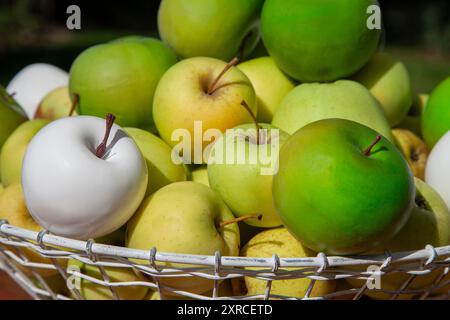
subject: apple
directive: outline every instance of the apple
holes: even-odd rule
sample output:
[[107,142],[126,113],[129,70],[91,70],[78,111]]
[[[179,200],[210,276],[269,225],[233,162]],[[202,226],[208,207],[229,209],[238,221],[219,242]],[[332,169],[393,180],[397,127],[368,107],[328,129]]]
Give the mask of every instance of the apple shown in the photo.
[[14,183],[21,183],[21,178],[22,162],[28,145],[33,137],[45,126],[50,122],[47,120],[31,120],[22,124],[11,134],[2,147],[0,155],[0,174],[2,178],[2,182],[6,187]]
[[34,116],[34,119],[43,119],[54,120],[68,116],[75,115],[77,114],[73,108],[73,106],[68,87],[64,86],[55,89],[48,93],[40,103],[38,107]]
[[28,118],[32,119],[34,116],[39,104],[48,93],[54,89],[63,86],[67,86],[69,81],[69,77],[67,72],[55,66],[44,63],[34,63],[24,68],[12,78],[6,89],[10,94],[14,94],[14,97],[24,110],[26,113]]
[[414,97],[412,106],[409,111],[407,115],[403,121],[397,125],[397,128],[409,130],[419,137],[422,137],[421,126],[421,117],[429,99],[429,94],[419,94]]
[[425,172],[425,180],[427,184],[428,184],[437,191],[450,208],[450,137],[450,131],[441,138],[431,151],[426,165]]
[[375,130],[388,139],[392,141],[391,128],[385,117],[381,106],[365,87],[356,82],[348,80],[342,80],[332,83],[324,83],[302,84],[298,86],[287,95],[278,107],[273,119],[272,124],[290,134],[294,133],[299,129],[312,122],[324,119],[333,118],[338,118],[350,120],[360,123]]
[[[155,246],[159,252],[206,255],[214,255],[218,250],[224,256],[237,256],[239,252],[239,229],[236,223],[230,223],[234,218],[231,212],[217,194],[208,187],[195,182],[187,181],[185,182],[176,182],[166,186],[156,192],[145,200],[138,211],[128,223],[126,243],[127,247],[136,249],[149,250]],[[194,293],[203,293],[213,288],[213,281],[198,277],[183,278],[177,277],[160,278],[161,283],[170,287]],[[160,263],[159,267],[171,267],[169,263]]]
[[377,0],[330,0],[326,1],[308,0],[266,0],[263,7],[261,19],[261,30],[264,43],[268,51],[282,70],[295,79],[304,82],[330,82],[351,75],[364,66],[377,48],[380,35],[380,29],[369,29],[367,25],[369,17],[367,11],[370,6],[379,4]]
[[[208,175],[211,188],[220,194],[222,198],[236,216],[241,217],[251,214],[262,214],[262,219],[250,219],[245,222],[253,226],[269,228],[281,226],[281,222],[272,199],[272,188],[273,176],[278,169],[278,151],[288,138],[290,136],[272,125],[258,124],[258,131],[253,124],[245,124],[228,131],[216,141],[211,152],[208,165]],[[256,141],[259,134],[260,140]]]
[[310,124],[297,131],[281,148],[279,170],[273,181],[273,196],[276,207],[283,223],[290,232],[307,247],[317,252],[340,255],[357,254],[371,249],[391,239],[406,223],[410,215],[414,200],[414,179],[407,163],[398,149],[388,140],[369,128],[352,121],[340,119],[327,119]]
[[403,63],[386,53],[375,53],[366,66],[351,78],[367,87],[380,103],[384,110],[387,118],[391,126],[398,125],[406,116],[413,100],[411,83],[408,71]]
[[[80,294],[87,300],[110,300],[114,299],[113,293],[109,287],[98,284],[95,283],[86,279],[80,279]],[[104,267],[104,271],[109,278],[109,282],[132,282],[145,281],[144,277],[136,273],[133,269],[127,268]],[[123,300],[143,300],[147,294],[148,288],[144,286],[116,286],[115,289],[118,299]],[[68,260],[68,269],[73,270],[78,268],[80,273],[102,281],[104,281],[101,271],[98,267],[73,259]]]
[[163,0],[160,5],[158,13],[158,28],[161,38],[182,58],[201,56],[211,57],[228,61],[235,56],[239,55],[243,58],[252,52],[260,38],[259,25],[259,13],[264,0],[249,0],[245,1],[235,0]]
[[[38,232],[42,230],[42,227],[33,219],[28,210],[24,198],[22,187],[18,182],[7,187],[0,195],[0,219],[4,219],[7,220],[9,224],[29,230]],[[44,263],[52,265],[52,260],[43,257],[31,249],[23,248],[23,252],[28,260],[35,263]],[[48,276],[58,274],[57,270],[48,269],[34,268],[34,270],[43,276]],[[67,263],[67,259],[58,259],[58,263],[64,268]],[[21,267],[22,271],[31,276],[31,271],[29,268]],[[8,246],[7,248],[17,254],[17,250]]]
[[[428,245],[432,245],[436,247],[446,246],[450,244],[450,211],[445,203],[436,191],[419,179],[415,177],[415,184],[417,192],[415,199],[415,206],[407,223],[393,239],[383,246],[374,249],[368,254],[382,254],[387,251],[392,252],[403,252],[414,251],[423,249]],[[394,291],[399,289],[408,279],[410,275],[398,273],[394,273],[381,278],[381,288],[385,290]],[[417,276],[409,285],[407,290],[416,290],[430,287],[434,281],[442,272],[442,268],[439,268],[429,274]],[[391,295],[375,290],[369,290],[364,293],[372,298],[383,299],[388,299]],[[355,288],[361,288],[364,283],[364,280],[352,279],[347,279]],[[401,294],[399,298],[404,299],[412,298],[411,294]],[[450,280],[449,275],[446,280]]]
[[54,121],[39,131],[30,142],[23,161],[22,172],[22,183],[27,206],[34,219],[44,228],[57,235],[84,240],[104,236],[116,230],[126,223],[138,208],[146,192],[148,175],[145,161],[134,141],[118,126],[114,124],[114,116],[108,114],[105,128],[105,119],[89,116],[67,117]]
[[26,114],[24,112],[14,99],[8,94],[4,88],[0,86],[0,143],[0,150],[3,145],[10,135],[19,125],[27,120]]
[[190,180],[194,182],[200,183],[206,186],[210,187],[208,175],[208,171],[207,166],[200,166],[200,167],[192,171]]
[[263,57],[240,63],[238,67],[250,80],[255,90],[257,99],[258,109],[258,122],[270,123],[277,108],[280,104],[282,100],[295,86],[294,82],[279,69],[274,61],[272,57]]
[[[156,126],[161,138],[173,147],[179,145],[178,134],[183,138],[187,135],[191,141],[181,141],[182,145],[186,144],[191,146],[190,150],[183,150],[183,156],[185,163],[206,164],[205,153],[210,142],[202,137],[209,131],[218,131],[219,135],[229,129],[242,124],[251,122],[252,118],[240,104],[244,99],[255,115],[257,111],[256,98],[254,88],[245,74],[237,68],[233,67],[237,62],[237,58],[228,63],[213,58],[197,57],[180,61],[168,70],[160,80],[155,93],[153,109],[153,115]],[[199,124],[200,128],[195,127]],[[200,136],[200,140],[196,137]]]
[[1,194],[4,190],[4,187],[2,183],[0,183],[0,196]]
[[422,179],[424,179],[425,169],[429,153],[428,148],[424,142],[412,132],[408,130],[402,129],[394,129],[392,132],[394,137],[395,143],[402,153],[407,161],[415,177]]
[[158,82],[167,69],[177,61],[173,52],[158,40],[150,38],[142,39],[136,38],[134,39],[125,39],[94,46],[82,52],[75,60],[70,71],[70,81],[69,85],[71,96],[78,95],[80,100],[77,109],[77,114],[103,117],[107,113],[113,113],[117,118],[117,123],[122,126],[136,127],[148,130],[154,130],[152,115],[153,96]]
[[[277,228],[264,231],[258,234],[248,242],[242,250],[241,255],[245,257],[258,258],[270,258],[276,253],[280,258],[296,258],[315,257],[317,254],[305,247],[290,234],[286,228]],[[306,278],[299,279],[279,280],[273,280],[271,288],[271,295],[278,295],[288,297],[303,298],[308,289],[311,280]],[[247,295],[251,296],[264,294],[267,282],[265,281],[250,277],[245,277],[245,283],[247,290]],[[310,297],[323,296],[327,294],[332,293],[335,288],[335,281],[317,281],[315,284]],[[253,270],[258,270],[262,268],[246,268]],[[293,268],[283,268],[283,270],[289,270]]]
[[143,155],[147,165],[148,171],[148,183],[145,196],[147,196],[167,185],[174,182],[187,180],[187,175],[186,170],[182,164],[175,164],[172,160],[172,149],[162,140],[156,136],[144,130],[135,128],[124,128],[124,129],[132,139],[133,138]]
[[431,148],[435,145],[444,134],[450,130],[450,77],[449,77],[438,85],[432,92],[422,116],[422,133],[426,143]]

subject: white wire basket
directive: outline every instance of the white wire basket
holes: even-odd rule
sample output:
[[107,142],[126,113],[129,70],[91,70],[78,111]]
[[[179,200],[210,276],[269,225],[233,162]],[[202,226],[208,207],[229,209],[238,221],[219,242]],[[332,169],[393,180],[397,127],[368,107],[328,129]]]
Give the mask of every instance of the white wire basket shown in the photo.
[[[62,283],[69,284],[72,279],[79,279],[97,288],[106,290],[111,299],[122,299],[120,291],[124,288],[131,290],[146,290],[158,299],[246,300],[264,300],[271,299],[294,300],[357,300],[368,296],[386,299],[450,299],[450,246],[437,248],[429,246],[415,252],[388,253],[378,256],[360,256],[348,257],[330,256],[320,253],[316,257],[304,258],[281,258],[275,255],[269,258],[225,257],[217,253],[213,256],[189,255],[158,252],[156,248],[146,251],[95,243],[91,240],[85,242],[52,235],[46,231],[36,232],[9,225],[7,221],[0,220],[0,268],[8,274],[34,299],[50,299],[61,300],[86,298],[80,288],[68,285],[64,290],[56,290],[48,280],[48,274],[54,274]],[[271,287],[278,280],[304,279],[308,282],[303,295],[295,297],[279,295]],[[191,280],[201,280],[211,282],[211,292],[201,294],[181,289],[176,285]],[[264,281],[263,291],[250,295],[241,288],[245,277]],[[110,270],[131,270],[139,276],[138,281],[114,281],[110,276]],[[98,277],[79,270],[66,267],[69,259],[91,266],[99,270]],[[314,287],[327,282],[339,283],[335,289],[323,295],[314,294]],[[395,288],[383,288],[384,277],[396,277],[402,280]],[[232,293],[222,294],[219,286],[225,282],[231,284]],[[382,286],[374,288],[367,284],[378,276]],[[168,279],[175,279],[171,286],[167,285]],[[30,252],[41,259],[31,259]],[[353,280],[353,286],[346,285]]]

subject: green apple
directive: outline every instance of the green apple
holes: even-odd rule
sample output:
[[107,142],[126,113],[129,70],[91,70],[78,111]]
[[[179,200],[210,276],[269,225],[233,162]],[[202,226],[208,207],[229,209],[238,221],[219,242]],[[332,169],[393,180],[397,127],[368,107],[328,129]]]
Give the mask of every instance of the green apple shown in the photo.
[[129,38],[94,46],[82,52],[76,59],[71,67],[69,88],[72,98],[76,93],[81,98],[76,110],[78,114],[103,117],[108,113],[115,114],[118,125],[136,127],[149,130],[154,130],[152,115],[153,96],[157,85],[161,77],[166,71],[171,66],[177,61],[173,52],[160,41],[152,38]]
[[65,86],[57,88],[48,93],[40,103],[38,107],[34,116],[34,119],[43,119],[54,120],[72,115],[76,115],[75,110],[71,115],[72,107],[72,103],[68,87]]
[[0,172],[4,186],[6,187],[14,183],[21,183],[21,178],[22,162],[28,145],[34,136],[45,126],[49,123],[49,120],[31,120],[22,124],[11,134],[2,147],[0,155]]
[[[80,279],[80,294],[87,300],[111,300],[115,298],[109,287],[101,285],[85,279]],[[109,278],[109,282],[127,282],[146,281],[143,277],[134,272],[133,269],[127,268],[104,267],[104,271]],[[148,288],[143,286],[119,286],[115,288],[119,300],[143,300],[148,291]],[[74,259],[70,259],[68,262],[68,268],[73,271],[79,268],[79,272],[83,274],[102,281],[104,280],[100,269],[94,265],[90,265]]]
[[27,120],[27,118],[24,112],[17,103],[6,91],[1,85],[0,88],[0,145],[0,150],[3,145],[10,135],[19,125]]
[[424,110],[429,99],[429,94],[419,94],[414,97],[412,106],[408,112],[407,116],[397,126],[397,128],[409,130],[415,134],[419,137],[422,137],[421,126],[421,118]]
[[0,195],[4,190],[4,188],[2,183],[0,183]]
[[353,74],[366,64],[377,47],[380,34],[380,29],[369,29],[367,25],[369,18],[367,11],[370,5],[379,5],[377,0],[328,0],[324,1],[310,0],[266,0],[263,9],[261,19],[261,30],[264,43],[268,51],[282,70],[292,77],[302,82],[324,82],[333,81]]
[[192,171],[191,176],[191,181],[203,184],[209,187],[210,187],[208,175],[208,171],[207,166],[202,166]]
[[272,125],[263,124],[259,125],[262,131],[258,130],[261,134],[259,144],[256,138],[258,134],[254,124],[245,124],[230,130],[216,141],[212,149],[208,166],[209,181],[212,189],[219,193],[222,198],[236,216],[241,217],[251,214],[262,214],[262,220],[252,219],[244,221],[253,226],[269,228],[280,226],[281,222],[274,205],[272,198],[272,186],[273,176],[278,169],[278,154],[281,147],[290,136]]
[[[127,247],[146,250],[156,247],[158,251],[165,252],[188,254],[213,255],[219,250],[223,256],[237,256],[239,252],[239,229],[236,223],[221,226],[222,222],[234,219],[231,212],[217,194],[208,187],[198,183],[188,181],[173,183],[157,191],[143,202],[139,210],[128,223],[126,243]],[[195,293],[202,293],[212,289],[213,281],[198,277],[185,278],[174,277],[170,278],[160,278],[162,283],[170,287]],[[171,263],[162,263],[160,267],[170,267]]]
[[383,108],[387,118],[391,126],[398,125],[406,116],[412,104],[413,98],[410,77],[405,65],[400,61],[386,53],[375,53],[366,66],[351,78],[366,86],[379,102]]
[[263,57],[250,60],[237,65],[239,69],[244,72],[250,80],[256,92],[258,108],[258,121],[265,123],[269,123],[271,122],[276,109],[280,104],[282,100],[295,86],[294,82],[279,69],[271,57]]
[[[426,245],[432,245],[436,247],[446,246],[450,244],[450,211],[445,203],[436,191],[419,179],[415,178],[416,191],[415,206],[407,223],[393,239],[385,245],[372,250],[369,254],[382,254],[387,251],[392,252],[403,252],[414,251],[424,249]],[[385,290],[394,291],[399,289],[408,279],[410,275],[397,273],[381,277],[381,288]],[[429,274],[418,276],[408,285],[408,290],[415,290],[430,287],[443,270],[438,269]],[[387,299],[391,296],[376,290],[369,290],[364,293],[372,298]],[[365,283],[357,279],[347,279],[353,286],[359,288]],[[399,297],[403,299],[411,298],[411,295],[403,294]],[[446,280],[450,280],[449,275]]]
[[200,56],[212,57],[228,61],[235,56],[246,56],[252,52],[260,38],[258,17],[264,0],[187,0],[163,0],[160,5],[158,16],[158,27],[160,36],[180,57],[185,58]]
[[327,119],[310,124],[297,131],[282,147],[280,153],[280,162],[278,174],[274,177],[273,194],[275,205],[284,224],[291,233],[306,246],[315,251],[330,254],[344,255],[361,253],[390,240],[407,223],[414,201],[414,183],[413,176],[406,161],[396,146],[373,130],[355,122],[341,119]]
[[183,152],[184,162],[199,164],[206,163],[204,154],[210,142],[203,138],[208,131],[219,131],[219,135],[229,129],[242,124],[251,122],[252,118],[246,110],[242,107],[241,102],[245,100],[255,115],[257,108],[255,92],[251,82],[243,72],[232,66],[237,61],[235,60],[228,64],[215,58],[197,57],[184,60],[171,67],[160,80],[155,93],[153,109],[153,115],[155,123],[161,138],[173,147],[180,144],[173,135],[181,134],[183,138],[185,133],[191,141],[182,141],[183,145],[191,146],[188,153]]
[[[5,219],[12,225],[21,228],[37,232],[42,230],[42,227],[33,219],[26,206],[26,205],[21,184],[15,183],[5,188],[5,189],[0,195],[0,219]],[[39,263],[43,263],[52,265],[50,259],[42,257],[41,255],[30,249],[24,248],[23,251],[27,259],[32,262]],[[58,273],[57,270],[36,268],[34,270],[43,276],[50,276]],[[30,268],[20,267],[23,272],[30,276],[31,272]],[[67,263],[67,259],[58,259],[60,265],[64,267]],[[15,249],[9,248],[14,252],[15,252]]]
[[[298,241],[283,227],[264,231],[258,234],[248,242],[242,250],[241,255],[245,257],[262,258],[270,258],[276,253],[280,258],[296,258],[315,257],[317,254],[305,247]],[[289,297],[303,298],[308,289],[311,280],[306,278],[299,279],[279,280],[272,281],[271,294]],[[245,282],[249,296],[264,294],[267,282],[265,281],[250,277],[245,277]],[[323,296],[327,294],[332,293],[335,288],[335,281],[317,281],[315,284],[310,297]],[[258,268],[247,268],[253,270],[258,270]],[[294,269],[296,268],[286,268],[286,270]]]
[[144,130],[135,128],[125,128],[124,130],[132,137],[141,151],[146,161],[148,170],[148,184],[146,194],[147,196],[155,192],[161,188],[171,183],[179,181],[187,181],[187,174],[183,164],[175,164],[172,160],[172,149],[162,140],[156,136]]
[[380,105],[377,101],[364,86],[356,82],[348,80],[342,80],[332,83],[326,83],[302,84],[298,86],[287,95],[279,106],[275,114],[272,124],[278,127],[291,135],[299,129],[312,122],[324,119],[333,118],[338,118],[350,120],[360,123],[375,130],[388,139],[392,141],[391,129],[389,124]]
[[422,116],[422,133],[426,143],[431,149],[445,133],[450,130],[450,76],[436,87],[431,94]]

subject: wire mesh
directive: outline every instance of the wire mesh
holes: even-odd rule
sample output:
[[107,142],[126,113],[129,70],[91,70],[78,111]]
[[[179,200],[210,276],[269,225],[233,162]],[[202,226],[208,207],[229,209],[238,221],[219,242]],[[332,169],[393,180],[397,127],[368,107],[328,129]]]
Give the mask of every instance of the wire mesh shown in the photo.
[[[95,243],[93,240],[82,241],[55,236],[46,231],[36,232],[9,225],[6,221],[0,221],[0,268],[7,272],[32,298],[62,300],[75,299],[183,299],[222,300],[264,300],[271,299],[294,300],[326,300],[335,299],[356,300],[367,297],[387,299],[450,299],[450,246],[437,248],[429,246],[417,251],[394,253],[387,252],[383,255],[342,257],[330,256],[320,253],[316,257],[296,258],[285,258],[274,255],[268,258],[229,257],[221,256],[219,252],[212,256],[164,253],[152,248],[147,251]],[[295,296],[278,293],[274,287],[277,281],[302,280],[308,281],[301,291],[298,286],[293,292],[297,292]],[[244,283],[259,280],[259,290],[245,290]],[[205,284],[210,290],[198,290]],[[220,290],[226,285],[229,290]],[[292,281],[283,284],[294,285]]]

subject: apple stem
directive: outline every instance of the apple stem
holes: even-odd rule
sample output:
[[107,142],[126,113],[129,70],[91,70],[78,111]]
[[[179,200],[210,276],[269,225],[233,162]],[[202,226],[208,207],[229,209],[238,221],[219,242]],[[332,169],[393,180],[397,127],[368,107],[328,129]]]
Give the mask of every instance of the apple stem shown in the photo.
[[106,152],[106,147],[110,132],[115,120],[115,116],[111,114],[108,113],[106,116],[106,127],[105,134],[103,140],[99,145],[96,150],[96,156],[101,159],[103,158]]
[[252,118],[253,121],[256,127],[257,135],[257,143],[259,146],[260,142],[260,133],[261,127],[259,124],[255,115],[252,111],[244,99],[241,103],[241,105],[245,108]]
[[251,220],[255,219],[260,220],[262,219],[262,214],[249,214],[251,215],[246,215],[241,217],[226,221],[224,221],[219,224],[219,228],[222,228],[226,226],[231,224],[236,223],[243,221]]
[[67,116],[71,117],[73,114],[77,105],[79,104],[80,97],[79,94],[75,93],[73,96],[73,98],[71,108],[69,112],[69,115]]
[[217,90],[216,86],[219,81],[226,72],[232,67],[238,64],[239,60],[237,57],[234,57],[225,67],[221,72],[210,85],[208,88],[207,94],[210,95],[211,95]]
[[372,150],[374,147],[374,146],[378,144],[382,138],[382,136],[381,135],[377,135],[376,139],[375,139],[369,147],[363,152],[366,157],[369,157],[371,154]]

